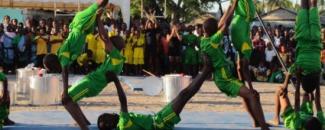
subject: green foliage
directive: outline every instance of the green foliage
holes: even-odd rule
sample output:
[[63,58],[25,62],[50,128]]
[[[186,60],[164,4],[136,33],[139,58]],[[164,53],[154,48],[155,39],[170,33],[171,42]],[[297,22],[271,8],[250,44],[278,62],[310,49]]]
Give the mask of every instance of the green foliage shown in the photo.
[[268,0],[268,3],[267,3],[271,10],[279,7],[286,8],[287,8],[293,9],[293,3],[289,0]]
[[[217,4],[216,2],[220,0],[167,0],[167,17],[173,17],[175,21],[176,20],[179,21],[186,22],[190,21],[200,15],[213,7],[213,4]],[[159,7],[162,11],[164,7],[165,3],[165,0],[143,0],[144,8],[149,7]],[[141,0],[131,0],[131,15],[133,16],[137,15],[141,15]]]

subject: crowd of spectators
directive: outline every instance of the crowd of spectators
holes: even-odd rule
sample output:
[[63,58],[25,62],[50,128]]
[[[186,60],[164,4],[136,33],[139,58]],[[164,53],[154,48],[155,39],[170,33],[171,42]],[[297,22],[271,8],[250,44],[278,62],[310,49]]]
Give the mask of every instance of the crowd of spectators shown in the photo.
[[[156,20],[133,20],[129,28],[125,23],[106,22],[106,26],[107,32],[110,37],[119,35],[125,39],[126,46],[122,53],[126,59],[123,75],[134,76],[144,75],[143,69],[147,70],[159,76],[172,73],[182,73],[187,75],[196,76],[201,66],[200,47],[200,39],[204,37],[202,25],[188,25],[181,23],[173,22],[167,26],[162,24]],[[10,16],[5,16],[0,24],[0,60],[0,64],[4,69],[4,73],[15,73],[15,69],[24,67],[32,63],[36,67],[43,68],[42,61],[44,56],[50,53],[55,54],[64,40],[68,37],[69,31],[69,21],[62,20],[44,19],[37,20],[33,19],[26,19],[24,23],[10,18]],[[251,32],[251,37],[254,49],[253,50],[250,68],[252,79],[263,82],[282,82],[284,78],[283,70],[276,53],[270,41],[262,28],[258,26],[253,26]],[[72,73],[81,74],[86,74],[92,71],[104,61],[106,57],[104,42],[100,39],[96,30],[87,36],[83,54],[79,56],[70,68]],[[281,26],[274,26],[268,25],[266,27],[277,50],[286,67],[288,67],[295,61],[295,49],[296,43],[294,37],[294,29]],[[225,52],[231,61],[235,64],[236,56],[236,52],[233,48],[230,43],[231,36],[225,36],[223,45]]]

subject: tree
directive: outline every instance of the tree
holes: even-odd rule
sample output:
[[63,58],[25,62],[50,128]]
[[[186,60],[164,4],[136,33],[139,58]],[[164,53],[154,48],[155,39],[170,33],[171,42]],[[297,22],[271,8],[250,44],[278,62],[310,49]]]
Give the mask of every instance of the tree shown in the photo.
[[[193,19],[201,14],[206,12],[208,9],[212,8],[213,3],[214,4],[218,4],[216,2],[220,0],[167,0],[167,17],[173,18],[173,20],[187,22]],[[154,8],[158,14],[158,15],[162,15],[162,13],[164,9],[165,0],[143,0],[144,8],[151,7],[149,8]],[[131,6],[132,16],[137,15],[141,15],[141,0],[131,0]]]

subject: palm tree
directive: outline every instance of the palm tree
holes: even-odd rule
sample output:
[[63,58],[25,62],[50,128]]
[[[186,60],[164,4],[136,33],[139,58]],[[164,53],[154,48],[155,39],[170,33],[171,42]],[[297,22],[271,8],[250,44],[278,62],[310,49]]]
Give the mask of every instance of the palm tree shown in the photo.
[[268,3],[267,3],[271,9],[274,9],[279,7],[286,8],[293,8],[293,5],[291,1],[289,0],[268,0]]

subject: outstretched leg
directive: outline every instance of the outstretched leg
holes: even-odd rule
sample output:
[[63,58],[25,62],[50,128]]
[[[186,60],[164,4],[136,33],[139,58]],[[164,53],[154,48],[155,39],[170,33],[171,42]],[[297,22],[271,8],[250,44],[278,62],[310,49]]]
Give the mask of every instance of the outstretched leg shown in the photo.
[[178,116],[182,111],[187,102],[199,91],[202,85],[205,80],[209,75],[211,71],[211,67],[210,63],[209,65],[206,64],[203,69],[203,72],[196,77],[195,78],[189,86],[179,93],[179,95],[171,102],[173,110]]
[[250,90],[244,86],[240,88],[240,90],[239,95],[243,98],[249,102],[248,104],[252,110],[253,116],[254,114],[258,122],[261,126],[262,130],[269,130],[268,125],[266,124],[262,108],[260,103],[259,102],[258,95],[257,95],[258,93],[253,90]]

